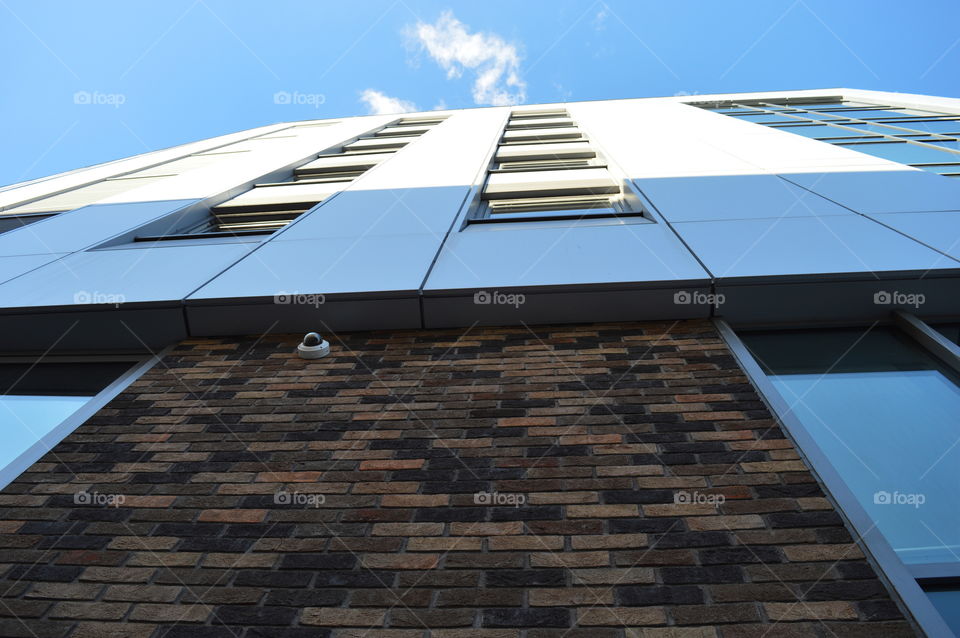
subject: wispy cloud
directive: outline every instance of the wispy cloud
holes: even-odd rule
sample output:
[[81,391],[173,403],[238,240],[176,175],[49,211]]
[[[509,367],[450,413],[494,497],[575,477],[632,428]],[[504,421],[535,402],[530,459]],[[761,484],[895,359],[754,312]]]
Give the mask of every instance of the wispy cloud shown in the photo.
[[594,17],[592,22],[595,30],[600,31],[606,28],[606,20],[609,14],[605,5]]
[[365,103],[369,114],[389,114],[411,112],[419,110],[417,106],[413,102],[394,97],[389,96],[380,91],[374,89],[368,88],[361,93],[360,100]]
[[468,26],[461,22],[449,10],[443,12],[435,23],[418,22],[405,30],[407,37],[426,52],[447,74],[448,78],[461,77],[465,69],[475,73],[472,91],[475,104],[501,106],[522,103],[525,99],[526,84],[520,76],[520,56],[517,45],[508,42],[495,33],[470,32]]

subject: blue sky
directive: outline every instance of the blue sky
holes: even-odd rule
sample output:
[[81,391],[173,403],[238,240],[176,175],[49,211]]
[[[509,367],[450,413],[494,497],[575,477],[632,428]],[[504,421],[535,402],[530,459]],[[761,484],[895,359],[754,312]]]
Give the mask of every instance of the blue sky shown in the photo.
[[63,2],[0,0],[0,45],[6,64],[0,112],[5,152],[0,159],[0,184],[7,184],[260,125],[291,120],[338,117],[405,108],[468,107],[482,105],[844,86],[959,97],[960,2],[931,0],[917,5],[879,0],[769,0],[728,3],[589,0],[438,2],[431,0],[365,0],[361,2],[199,0]]

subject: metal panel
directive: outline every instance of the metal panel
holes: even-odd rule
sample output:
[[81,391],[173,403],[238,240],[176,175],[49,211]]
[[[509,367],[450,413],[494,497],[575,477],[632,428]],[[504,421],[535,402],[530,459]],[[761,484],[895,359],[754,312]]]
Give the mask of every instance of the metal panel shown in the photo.
[[99,250],[75,253],[0,285],[0,308],[46,307],[50,306],[73,307],[88,307],[94,305],[125,307],[129,304],[174,300],[180,300],[251,249],[250,244],[225,244],[190,246],[160,244],[137,249]]
[[763,277],[833,273],[863,273],[901,271],[919,271],[960,268],[959,263],[862,216],[836,216],[678,223],[673,225],[683,239],[717,279],[736,277]]
[[960,260],[960,211],[948,212],[902,213],[879,214],[871,215],[872,218],[951,256]]
[[46,220],[0,235],[0,255],[20,255],[75,252],[103,242],[117,235],[194,204],[197,200],[169,201],[93,205],[57,215]]
[[324,299],[323,304],[296,303],[296,296],[288,298],[292,303],[273,303],[273,297],[262,302],[237,304],[231,300],[224,303],[189,304],[185,309],[191,333],[200,336],[220,336],[274,333],[303,333],[311,331],[326,333],[330,331],[351,330],[412,329],[421,328],[420,303],[417,297],[354,299]]
[[832,281],[824,277],[819,281],[797,282],[760,282],[740,286],[735,279],[720,281],[716,286],[716,292],[722,300],[716,314],[739,325],[764,326],[782,324],[801,326],[817,323],[844,323],[882,321],[888,319],[892,310],[899,309],[922,312],[926,316],[954,316],[960,312],[960,280],[955,277],[937,277],[920,272],[910,279],[878,279],[869,273],[862,274],[862,279],[854,281]]
[[904,170],[821,173],[783,174],[784,178],[824,196],[842,205],[864,214],[877,213],[960,210],[960,180],[946,177],[916,169]]
[[4,282],[19,276],[62,257],[66,255],[63,254],[38,254],[15,256],[4,256],[0,257],[0,283]]
[[851,211],[777,176],[759,174],[718,176],[639,179],[633,181],[667,220],[674,222],[725,220],[759,218],[804,217],[831,215],[852,215]]
[[4,211],[4,214],[20,214],[34,212],[71,210],[155,183],[160,180],[169,179],[169,176],[157,176],[155,177],[135,177],[111,179],[73,190]]
[[553,286],[581,284],[611,284],[645,282],[704,282],[708,276],[690,253],[664,225],[645,222],[633,224],[627,222],[587,224],[572,222],[542,223],[511,223],[471,227],[449,236],[425,286],[425,292],[462,289]]
[[204,168],[211,166],[224,159],[224,154],[199,154],[193,155],[148,169],[136,172],[134,175],[139,178],[143,177],[177,175],[193,170]]
[[403,245],[402,237],[414,234],[427,234],[435,239],[435,245],[431,252],[431,259],[438,250],[443,237],[455,218],[469,190],[468,186],[446,186],[448,187],[371,190],[348,190],[305,216],[270,242],[309,239],[319,240],[336,237],[397,236],[397,244],[393,251],[397,259],[406,259],[410,254],[410,247]]
[[61,309],[50,312],[0,312],[0,349],[9,352],[51,352],[129,350],[141,351],[146,348],[156,351],[187,337],[182,306],[169,304],[165,307],[148,308],[100,307],[95,309],[68,311]]
[[681,289],[676,287],[645,289],[626,288],[615,290],[584,290],[564,292],[537,292],[533,289],[518,293],[496,290],[478,290],[466,295],[428,296],[423,298],[424,328],[460,327],[478,325],[508,325],[527,324],[659,320],[677,320],[691,318],[705,318],[710,316],[711,305],[698,303],[685,303],[686,299],[706,299],[710,289],[705,286],[687,286]]
[[269,242],[189,296],[190,300],[253,297],[272,297],[281,293],[310,294],[376,293],[385,295],[398,292],[415,295],[434,256],[439,240],[427,234],[353,237],[337,237],[318,240]]

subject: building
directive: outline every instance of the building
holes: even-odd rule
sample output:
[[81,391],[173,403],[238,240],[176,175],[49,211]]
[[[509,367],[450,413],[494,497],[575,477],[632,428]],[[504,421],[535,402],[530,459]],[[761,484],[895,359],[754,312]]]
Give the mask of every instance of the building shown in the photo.
[[[0,472],[0,635],[9,636],[546,638],[960,635],[960,482],[960,99],[831,89],[585,102],[344,118],[272,125],[0,188],[0,306],[6,440]],[[311,330],[331,342],[330,357],[298,358],[297,343]]]

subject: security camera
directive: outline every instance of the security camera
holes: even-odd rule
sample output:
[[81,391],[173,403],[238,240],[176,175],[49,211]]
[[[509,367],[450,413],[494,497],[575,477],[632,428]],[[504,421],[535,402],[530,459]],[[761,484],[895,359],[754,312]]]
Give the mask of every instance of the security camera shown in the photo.
[[306,334],[297,349],[299,357],[305,359],[318,359],[327,356],[330,352],[330,344],[325,340],[316,332],[311,332]]

